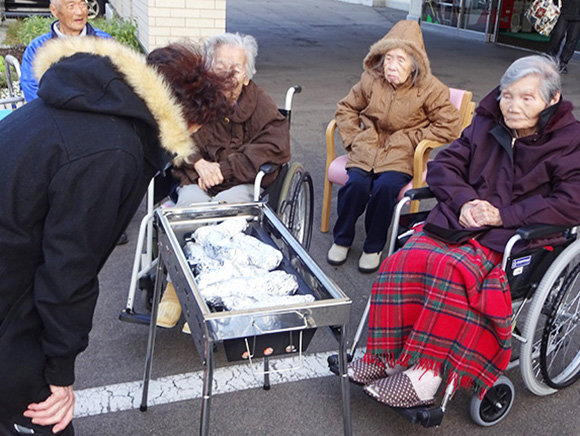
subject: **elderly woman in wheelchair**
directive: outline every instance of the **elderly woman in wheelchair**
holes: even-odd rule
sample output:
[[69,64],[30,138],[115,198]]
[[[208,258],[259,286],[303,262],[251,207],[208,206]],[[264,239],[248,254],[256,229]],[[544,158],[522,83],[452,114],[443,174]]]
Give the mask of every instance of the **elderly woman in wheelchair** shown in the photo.
[[[254,190],[254,180],[262,165],[268,163],[281,166],[290,160],[289,122],[279,111],[276,104],[269,95],[252,81],[258,49],[256,40],[250,35],[226,33],[209,38],[204,47],[208,63],[211,69],[229,76],[233,73],[233,87],[228,95],[232,108],[231,115],[217,122],[202,126],[193,136],[199,151],[188,157],[187,161],[174,167],[171,174],[179,181],[177,206],[188,206],[196,203],[213,202],[253,202]],[[166,328],[174,328],[181,315],[181,307],[172,284],[169,282],[159,306],[157,325]],[[268,187],[276,178],[279,172],[277,168],[262,179],[262,187]],[[189,333],[189,328],[186,324],[183,331]]]
[[[571,103],[561,98],[561,85],[557,65],[550,57],[530,56],[515,61],[504,74],[498,87],[482,100],[470,127],[428,166],[427,181],[438,202],[425,221],[403,247],[383,262],[372,291],[366,356],[349,364],[348,374],[353,381],[364,385],[364,391],[376,400],[394,407],[406,408],[433,403],[435,395],[443,379],[455,387],[473,387],[482,397],[509,365],[511,349],[511,298],[505,274],[501,267],[502,253],[508,240],[521,225],[544,224],[569,227],[580,223],[580,124],[574,117]],[[529,248],[516,246],[516,251]]]

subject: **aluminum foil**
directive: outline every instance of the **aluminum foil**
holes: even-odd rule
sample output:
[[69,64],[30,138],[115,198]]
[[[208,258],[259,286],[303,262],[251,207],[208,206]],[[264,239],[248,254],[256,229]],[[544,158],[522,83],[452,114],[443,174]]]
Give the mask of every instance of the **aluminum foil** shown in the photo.
[[276,270],[284,256],[280,251],[250,235],[243,233],[247,226],[247,221],[243,218],[227,219],[220,224],[200,227],[192,234],[192,238],[185,243],[184,252],[196,278],[197,286],[202,296],[209,305],[227,310],[238,310],[296,304],[314,301],[313,295],[294,295],[299,287],[296,277],[282,270]]
[[265,269],[249,265],[240,265],[230,260],[227,260],[217,266],[211,265],[212,266],[207,265],[202,269],[197,277],[198,288],[205,288],[212,285],[231,280],[235,278],[247,278],[267,274],[269,271]]
[[283,255],[279,250],[252,237],[243,233],[247,226],[247,221],[243,218],[234,218],[223,222],[214,226],[204,226],[197,229],[192,235],[196,243],[201,244],[207,255],[214,259],[222,261],[227,260],[231,260],[241,265],[252,265],[269,271],[275,269],[281,262]]
[[267,296],[259,299],[252,297],[232,297],[223,301],[224,305],[232,310],[246,310],[267,307],[271,307],[291,305],[309,303],[315,300],[314,296],[310,295],[289,295],[285,296],[279,296],[275,297]]
[[283,271],[277,270],[260,275],[233,278],[199,288],[201,294],[206,301],[215,306],[223,305],[227,309],[232,310],[237,299],[252,299],[256,301],[292,295],[298,290],[298,283],[296,277]]

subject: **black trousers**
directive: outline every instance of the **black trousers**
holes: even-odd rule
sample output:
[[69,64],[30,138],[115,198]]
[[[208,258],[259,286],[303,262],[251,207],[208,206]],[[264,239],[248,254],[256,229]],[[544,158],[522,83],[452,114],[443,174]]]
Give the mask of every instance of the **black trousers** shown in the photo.
[[[50,389],[44,378],[46,359],[39,340],[42,334],[42,324],[36,312],[33,299],[30,291],[23,295],[0,324],[0,436],[19,436],[31,433],[20,432],[15,429],[15,424],[24,428],[34,430],[34,435],[53,435],[51,426],[42,426],[34,425],[29,418],[24,417],[23,413],[30,403],[42,402],[51,394]],[[74,430],[72,424],[57,435],[74,436]]]
[[565,42],[559,57],[560,64],[566,65],[573,55],[580,37],[580,21],[571,21],[562,16],[561,15],[551,34],[549,46],[547,52],[548,55],[556,57],[559,54],[562,43],[565,38]]

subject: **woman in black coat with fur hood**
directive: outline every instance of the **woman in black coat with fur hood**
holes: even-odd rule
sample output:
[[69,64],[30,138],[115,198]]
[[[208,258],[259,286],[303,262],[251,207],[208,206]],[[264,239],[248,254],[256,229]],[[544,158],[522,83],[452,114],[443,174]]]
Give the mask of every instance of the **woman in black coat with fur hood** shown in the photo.
[[189,135],[207,121],[225,116],[229,106],[223,96],[230,81],[206,71],[202,57],[196,47],[180,44],[153,51],[147,58],[114,41],[88,37],[53,40],[38,51],[34,71],[40,79],[39,98],[23,106],[1,122],[0,165],[0,361],[0,435],[37,434],[72,434],[74,366],[77,355],[87,347],[98,290],[97,275],[138,207],[152,177],[175,157],[186,157],[196,149]]

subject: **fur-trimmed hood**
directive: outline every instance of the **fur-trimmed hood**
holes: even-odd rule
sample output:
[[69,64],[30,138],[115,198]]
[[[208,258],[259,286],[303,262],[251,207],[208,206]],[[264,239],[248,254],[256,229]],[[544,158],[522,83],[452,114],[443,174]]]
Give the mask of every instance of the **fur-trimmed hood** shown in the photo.
[[[40,83],[39,96],[61,107],[68,107],[75,110],[100,111],[102,106],[106,107],[103,111],[112,110],[122,115],[139,117],[131,105],[118,100],[119,96],[107,96],[114,83],[123,80],[137,97],[142,100],[156,123],[161,146],[169,152],[183,159],[196,150],[195,146],[188,131],[188,125],[183,115],[180,103],[174,97],[169,86],[155,69],[147,65],[143,55],[124,45],[111,39],[88,37],[80,38],[59,38],[51,40],[38,50],[34,63],[34,73]],[[51,78],[47,73],[64,60],[81,54],[103,57],[107,58],[114,70],[121,75],[121,79],[113,72],[104,77],[89,69],[73,72],[79,76],[72,80],[68,78],[60,78],[54,73]],[[53,86],[43,88],[42,79],[58,81],[58,90]]]
[[431,75],[430,63],[424,45],[422,33],[419,24],[415,21],[408,20],[398,21],[382,39],[373,44],[363,62],[363,66],[367,71],[376,73],[379,68],[382,73],[382,65],[379,65],[386,53],[392,49],[401,48],[413,56],[418,66],[419,72],[415,83],[419,84]]

